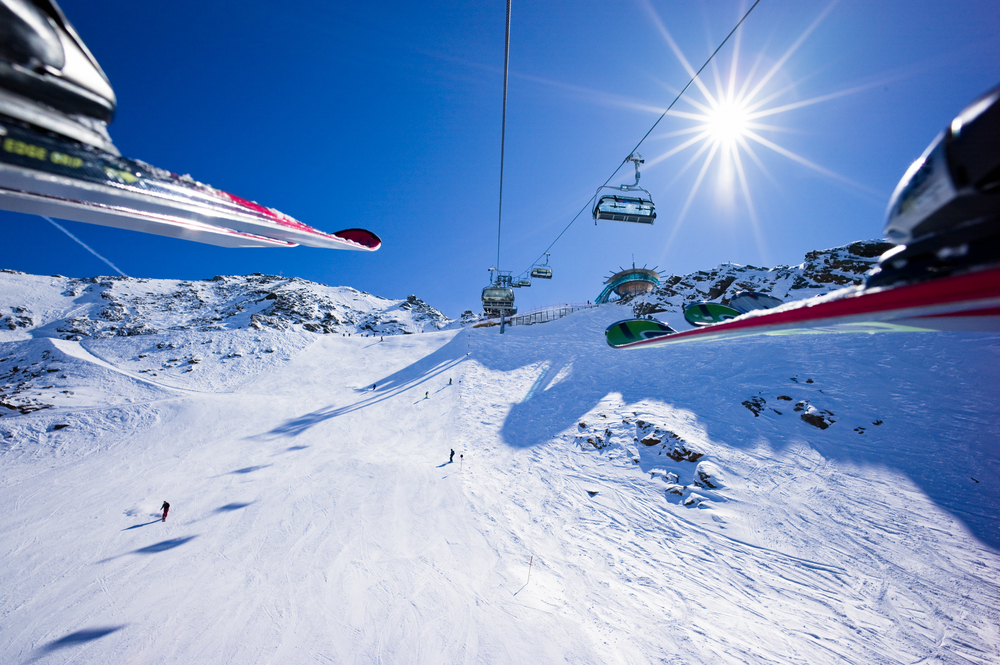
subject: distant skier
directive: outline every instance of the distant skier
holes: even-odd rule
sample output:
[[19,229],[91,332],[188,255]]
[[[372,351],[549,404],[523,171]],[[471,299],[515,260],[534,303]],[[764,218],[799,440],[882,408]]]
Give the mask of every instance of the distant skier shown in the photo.
[[375,391],[377,387],[377,383],[373,383],[372,391]]
[[453,463],[453,460],[455,452],[452,448],[450,451],[450,454],[449,463]]
[[429,391],[426,391],[425,394],[425,399],[429,399]]
[[452,378],[449,378],[449,384],[447,385],[451,386],[452,384]]
[[170,504],[166,501],[164,501],[161,507],[162,513],[162,522],[165,522],[170,506]]

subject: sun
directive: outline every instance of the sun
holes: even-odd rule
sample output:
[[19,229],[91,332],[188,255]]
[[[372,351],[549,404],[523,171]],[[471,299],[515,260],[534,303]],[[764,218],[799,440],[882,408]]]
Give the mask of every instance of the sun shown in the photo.
[[700,128],[708,132],[708,138],[717,143],[734,148],[740,139],[747,136],[747,132],[750,128],[750,115],[744,106],[736,102],[729,101],[719,104],[706,115],[706,121]]
[[674,145],[646,160],[646,170],[672,157],[686,152],[691,156],[675,170],[668,188],[693,169],[697,174],[674,224],[663,254],[668,252],[697,194],[711,172],[716,174],[720,192],[727,201],[734,196],[742,197],[761,256],[767,261],[766,245],[755,208],[747,168],[752,164],[770,180],[775,181],[758,153],[770,151],[826,177],[870,194],[873,190],[819,165],[780,145],[766,135],[790,130],[774,123],[775,116],[857,92],[875,85],[868,84],[807,99],[784,102],[794,92],[795,84],[775,85],[776,76],[788,60],[831,11],[835,3],[828,4],[785,52],[766,69],[761,66],[765,59],[762,53],[747,67],[740,62],[740,32],[736,32],[727,74],[723,75],[715,61],[706,76],[698,76],[655,10],[647,3],[650,16],[673,53],[692,78],[693,87],[679,99],[687,108],[670,108],[664,115],[692,122],[685,128],[649,137],[653,140],[670,140]]

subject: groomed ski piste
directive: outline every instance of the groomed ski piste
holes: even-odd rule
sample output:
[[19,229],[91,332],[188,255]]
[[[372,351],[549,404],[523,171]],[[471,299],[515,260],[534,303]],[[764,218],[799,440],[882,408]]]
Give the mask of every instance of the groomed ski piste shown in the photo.
[[[253,326],[254,311],[287,296],[236,306],[192,324],[192,309],[214,307],[207,288],[243,280],[197,283],[123,281],[102,292],[71,280],[4,273],[0,308],[0,369],[5,405],[0,423],[0,649],[3,663],[997,663],[1000,654],[1000,335],[925,333],[761,337],[625,353],[606,347],[602,331],[632,308],[606,304],[550,323],[499,330],[430,323],[396,302],[330,286],[319,295],[354,313],[323,331]],[[120,334],[82,314],[103,306],[125,321],[144,295],[157,300],[154,328]],[[308,284],[272,280],[266,288],[309,290]],[[362,311],[396,327],[382,337]],[[158,510],[164,499],[172,505],[165,523]]]

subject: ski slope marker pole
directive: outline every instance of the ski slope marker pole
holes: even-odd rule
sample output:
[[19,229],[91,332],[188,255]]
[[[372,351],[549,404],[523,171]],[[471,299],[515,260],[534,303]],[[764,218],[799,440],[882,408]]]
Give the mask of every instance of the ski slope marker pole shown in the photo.
[[531,558],[529,562],[529,569],[528,576],[526,581],[526,585],[530,580],[530,575],[531,569],[533,562],[533,555],[531,555]]

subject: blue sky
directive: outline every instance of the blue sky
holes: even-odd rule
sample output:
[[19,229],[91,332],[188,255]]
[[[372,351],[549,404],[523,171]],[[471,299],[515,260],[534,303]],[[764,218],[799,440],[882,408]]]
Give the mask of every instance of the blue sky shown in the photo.
[[[119,110],[110,132],[123,153],[279,209],[325,232],[360,226],[379,233],[385,244],[374,255],[307,248],[233,250],[70,222],[65,227],[131,277],[196,279],[221,274],[272,273],[353,287],[395,299],[415,294],[454,317],[478,304],[496,257],[505,2],[363,3],[132,2],[65,0],[61,5],[105,70],[118,94]],[[594,221],[585,212],[550,251],[555,278],[516,292],[519,309],[595,298],[609,272],[634,261],[675,274],[708,268],[727,261],[758,266],[799,263],[808,251],[881,236],[885,203],[904,171],[961,108],[1000,81],[1000,14],[994,0],[949,2],[763,0],[715,60],[724,91],[735,61],[734,91],[756,89],[757,112],[770,110],[740,153],[747,195],[732,157],[717,151],[693,194],[710,148],[684,169],[705,141],[652,163],[696,134],[681,134],[701,121],[668,114],[638,151],[648,160],[641,179],[658,205],[654,227]],[[665,35],[696,70],[751,3],[722,0],[676,3],[659,0],[515,2],[513,6],[500,267],[519,273],[530,267],[626,156],[690,77]],[[41,218],[0,211],[0,228],[8,249],[1,266],[34,273],[86,276],[114,273],[107,265]],[[711,66],[702,74],[709,91],[716,95],[716,70]],[[689,114],[703,112],[683,98],[674,109]],[[685,95],[705,106],[707,98],[694,86]],[[632,182],[627,168],[612,183]]]

